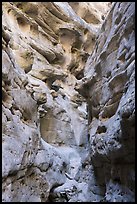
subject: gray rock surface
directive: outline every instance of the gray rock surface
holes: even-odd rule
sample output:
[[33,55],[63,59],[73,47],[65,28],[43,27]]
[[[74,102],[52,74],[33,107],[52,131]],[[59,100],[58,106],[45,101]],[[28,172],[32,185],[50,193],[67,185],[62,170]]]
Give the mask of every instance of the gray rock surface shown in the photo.
[[[98,180],[99,185],[102,178],[102,184],[105,187],[106,191],[104,195],[107,202],[134,202],[134,186],[135,180],[134,173],[135,151],[135,46],[134,25],[135,27],[134,3],[127,2],[119,3],[121,2],[114,4],[104,23],[103,23],[101,31],[97,38],[95,48],[92,54],[89,58],[85,66],[84,78],[79,83],[76,88],[81,94],[87,98],[89,114],[89,127],[91,158],[99,179]],[[85,88],[88,91],[85,93]]]
[[104,2],[2,2],[2,9],[2,123],[2,202],[127,202],[134,202],[134,193],[135,177],[134,173],[135,153],[135,136],[135,43],[134,30],[135,6],[133,2],[120,2],[114,3]]

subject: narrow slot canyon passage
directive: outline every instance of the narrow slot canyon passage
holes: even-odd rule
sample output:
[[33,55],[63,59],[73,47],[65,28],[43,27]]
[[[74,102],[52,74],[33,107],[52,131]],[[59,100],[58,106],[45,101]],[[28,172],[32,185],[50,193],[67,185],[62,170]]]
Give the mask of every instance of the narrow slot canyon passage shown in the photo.
[[2,2],[2,202],[135,202],[135,2]]

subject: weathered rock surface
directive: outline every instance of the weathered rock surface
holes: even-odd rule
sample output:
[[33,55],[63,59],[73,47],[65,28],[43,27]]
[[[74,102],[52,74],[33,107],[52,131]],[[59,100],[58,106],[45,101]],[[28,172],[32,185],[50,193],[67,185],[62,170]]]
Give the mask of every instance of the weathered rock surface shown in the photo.
[[135,111],[134,54],[135,45],[134,28],[134,3],[126,2],[110,3],[92,2],[3,2],[2,29],[2,53],[2,130],[2,180],[3,202],[56,202],[60,201],[67,202],[134,202],[134,126]]
[[[135,24],[134,3],[126,2],[128,3],[119,3],[114,4],[110,12],[102,26],[101,33],[100,33],[96,42],[95,48],[91,56],[89,57],[85,67],[84,78],[79,83],[76,89],[78,89],[81,94],[87,98],[89,114],[89,128],[91,152],[91,158],[98,178],[98,184],[105,188],[105,197],[107,202],[114,202],[116,201],[121,202],[134,201],[134,184],[135,180],[134,173],[135,151],[135,75],[135,37],[134,28]],[[87,90],[85,94],[85,89]]]

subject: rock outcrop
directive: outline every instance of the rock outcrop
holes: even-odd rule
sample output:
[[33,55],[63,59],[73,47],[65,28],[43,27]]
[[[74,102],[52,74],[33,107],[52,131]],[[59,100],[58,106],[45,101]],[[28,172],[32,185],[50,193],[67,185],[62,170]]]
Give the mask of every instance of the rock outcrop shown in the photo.
[[120,2],[111,4],[107,2],[3,2],[2,7],[3,11],[2,16],[2,116],[2,179],[3,202],[117,202],[134,202],[134,188],[135,180],[134,171],[135,155],[134,151],[135,111],[135,64],[134,9],[134,2]]
[[101,31],[97,38],[95,48],[92,54],[88,59],[85,68],[84,76],[79,83],[76,88],[87,99],[89,119],[89,128],[91,156],[97,176],[99,185],[105,189],[105,195],[106,201],[111,202],[119,201],[120,202],[133,201],[135,177],[134,175],[135,147],[135,71],[135,37],[134,28],[135,24],[134,3],[119,3],[114,4],[102,27]]

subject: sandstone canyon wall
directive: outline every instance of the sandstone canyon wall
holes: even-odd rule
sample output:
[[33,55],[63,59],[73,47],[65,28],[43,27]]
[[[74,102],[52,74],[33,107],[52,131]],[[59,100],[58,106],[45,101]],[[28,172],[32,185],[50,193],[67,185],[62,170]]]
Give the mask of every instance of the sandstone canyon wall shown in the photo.
[[119,2],[115,3],[103,2],[2,2],[2,13],[2,196],[3,202],[118,202],[134,202],[134,193],[135,177],[134,173],[135,139],[135,43],[134,29],[135,7],[134,2]]

